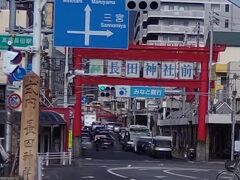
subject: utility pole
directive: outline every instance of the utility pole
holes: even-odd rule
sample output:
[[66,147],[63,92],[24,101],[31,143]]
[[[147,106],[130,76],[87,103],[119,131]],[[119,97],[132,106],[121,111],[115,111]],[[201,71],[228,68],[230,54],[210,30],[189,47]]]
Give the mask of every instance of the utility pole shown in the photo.
[[234,88],[233,86],[232,97],[232,108],[231,117],[232,125],[231,140],[231,160],[235,159],[234,158],[234,153],[235,143],[234,145],[235,141],[235,126],[236,122],[235,115],[236,97],[237,93],[236,86],[236,81],[238,77],[237,74],[234,74],[233,77],[233,82],[234,80],[233,84]]
[[68,73],[69,69],[68,69],[69,53],[69,49],[67,46],[65,49],[65,55],[66,53],[65,58],[65,68],[64,77],[65,75],[64,80],[64,97],[63,104],[64,108],[67,108],[68,106]]
[[209,114],[211,107],[211,80],[212,66],[213,50],[213,24],[214,26],[213,19],[213,12],[210,12],[210,49],[209,62],[208,75],[209,79],[208,86],[208,114]]
[[[11,153],[12,149],[11,150],[12,144],[12,128],[11,115],[10,110],[6,104],[6,118],[7,118],[5,126],[5,148],[8,153]],[[13,37],[14,29],[16,25],[16,7],[15,0],[10,0],[9,3],[9,30],[11,37],[11,42],[13,42]],[[8,92],[6,87],[6,96],[7,98],[10,93],[9,90]]]
[[219,23],[219,19],[216,18],[215,15],[219,16],[220,15],[215,12],[211,11],[210,14],[210,50],[209,63],[208,76],[209,74],[208,95],[208,112],[210,112],[211,108],[211,79],[212,67],[213,51],[213,28],[214,24],[218,24]]
[[44,4],[45,6],[46,1],[41,3],[41,0],[34,0],[34,9],[33,26],[33,46],[35,51],[32,58],[32,71],[38,75],[38,76],[40,75],[41,51],[40,52],[41,44],[41,31],[42,13],[41,15]]

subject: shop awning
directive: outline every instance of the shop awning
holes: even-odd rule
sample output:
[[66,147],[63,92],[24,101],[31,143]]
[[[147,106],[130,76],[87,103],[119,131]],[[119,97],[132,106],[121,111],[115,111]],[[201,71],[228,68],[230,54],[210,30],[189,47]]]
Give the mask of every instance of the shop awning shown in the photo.
[[[56,112],[50,111],[41,111],[39,114],[40,127],[41,126],[46,126],[57,125],[61,125],[66,123],[64,119],[61,115]],[[5,124],[7,118],[6,111],[0,111],[0,124]],[[13,118],[12,116],[14,122],[14,120],[20,121],[21,119],[21,112],[12,112]]]
[[41,110],[39,119],[40,123],[40,126],[44,126],[59,125],[65,124],[64,118],[62,116],[55,112],[51,111],[42,111]]

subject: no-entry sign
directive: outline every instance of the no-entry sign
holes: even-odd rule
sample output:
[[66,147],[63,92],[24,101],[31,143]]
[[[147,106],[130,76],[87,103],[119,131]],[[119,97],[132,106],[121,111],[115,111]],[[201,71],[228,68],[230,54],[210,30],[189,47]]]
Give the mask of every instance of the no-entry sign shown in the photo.
[[21,104],[21,98],[18,94],[14,93],[12,94],[8,97],[8,104],[11,109],[15,109],[19,107]]

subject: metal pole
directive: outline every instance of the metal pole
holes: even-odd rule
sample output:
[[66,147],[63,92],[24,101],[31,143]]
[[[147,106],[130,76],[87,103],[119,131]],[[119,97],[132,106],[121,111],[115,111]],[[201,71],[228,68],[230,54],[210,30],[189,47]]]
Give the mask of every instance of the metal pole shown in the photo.
[[209,79],[208,86],[208,113],[210,112],[211,106],[211,80],[212,66],[213,50],[213,12],[209,12],[211,13],[210,16],[210,51],[209,62],[208,75]]
[[41,54],[40,50],[41,46],[41,20],[42,22],[41,11],[42,11],[40,3],[42,2],[39,0],[35,0],[34,3],[34,11],[33,28],[33,47],[35,47],[35,53],[33,54],[32,61],[32,71],[38,75],[40,75],[40,70]]
[[235,97],[233,97],[232,106],[231,118],[232,122],[232,126],[231,139],[231,160],[235,159],[234,158],[233,153],[234,155],[234,146],[235,140],[234,142],[235,132],[235,122],[236,124],[235,119]]
[[64,108],[68,107],[68,79],[67,75],[69,70],[68,68],[68,64],[69,56],[68,57],[69,53],[69,49],[70,48],[66,47],[66,52],[65,50],[66,55],[65,62],[65,71],[64,75],[65,73],[64,84],[64,99],[63,104]]
[[236,97],[237,93],[236,86],[236,81],[238,77],[237,74],[234,74],[233,77],[233,82],[234,80],[233,87],[234,85],[233,89],[234,88],[232,92],[232,108],[231,117],[232,125],[231,140],[231,160],[235,159],[234,158],[234,151],[235,143],[234,145],[235,141],[235,126],[236,122],[235,115]]
[[10,12],[8,13],[10,13],[9,22],[9,32],[11,33],[15,32],[12,30],[14,30],[16,23],[16,7],[15,0],[10,0],[9,4],[9,8]]
[[[5,133],[5,148],[8,153],[11,153],[12,141],[11,136],[12,138],[12,131],[11,118],[11,114],[9,109],[6,105],[6,116]],[[9,31],[11,35],[13,34],[16,23],[16,7],[15,0],[10,0],[9,5],[9,23]],[[9,93],[6,89],[6,97],[8,97]],[[10,41],[13,41],[13,37],[12,40]]]

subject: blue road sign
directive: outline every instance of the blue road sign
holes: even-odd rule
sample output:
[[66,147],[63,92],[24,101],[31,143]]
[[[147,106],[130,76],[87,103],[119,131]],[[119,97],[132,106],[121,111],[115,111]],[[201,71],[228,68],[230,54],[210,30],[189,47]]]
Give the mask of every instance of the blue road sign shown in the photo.
[[86,96],[82,96],[81,103],[83,104],[87,104],[88,102],[88,97]]
[[125,0],[56,0],[55,5],[54,46],[78,47],[89,48],[124,49],[128,49],[128,11],[125,10]]

